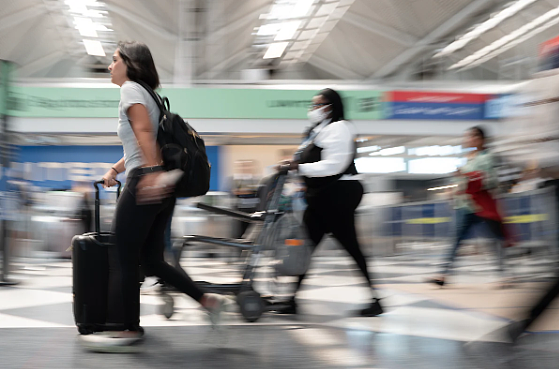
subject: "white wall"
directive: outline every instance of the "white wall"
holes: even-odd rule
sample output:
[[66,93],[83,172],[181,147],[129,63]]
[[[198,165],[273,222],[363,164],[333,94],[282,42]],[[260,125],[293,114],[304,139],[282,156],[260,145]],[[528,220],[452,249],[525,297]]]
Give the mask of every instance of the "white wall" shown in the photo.
[[[406,120],[382,120],[360,121],[353,121],[359,134],[376,135],[418,135],[423,136],[427,135],[438,136],[461,136],[466,129],[476,125],[481,125],[489,127],[491,134],[497,136],[501,134],[501,124],[496,121],[487,120],[483,121],[462,121],[458,120],[450,121]],[[200,133],[239,133],[300,134],[310,125],[307,120],[288,119],[278,120],[270,119],[266,120],[252,119],[188,119],[189,123]],[[118,118],[17,118],[10,118],[10,125],[15,132],[29,133],[103,133],[116,134]]]
[[381,175],[377,174],[361,174],[362,182],[364,189],[366,193],[379,192],[385,192],[393,190],[393,180],[391,174],[385,174]]

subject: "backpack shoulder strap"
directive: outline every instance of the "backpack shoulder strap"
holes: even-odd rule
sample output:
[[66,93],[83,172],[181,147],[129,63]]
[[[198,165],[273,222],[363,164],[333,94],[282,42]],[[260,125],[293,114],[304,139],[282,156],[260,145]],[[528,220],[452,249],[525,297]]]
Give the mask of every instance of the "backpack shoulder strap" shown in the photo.
[[143,81],[139,80],[135,82],[137,83],[143,87],[150,95],[153,98],[157,105],[160,111],[160,121],[163,116],[165,111],[169,111],[170,109],[170,105],[169,101],[167,97],[163,97],[163,98],[158,94],[148,85]]

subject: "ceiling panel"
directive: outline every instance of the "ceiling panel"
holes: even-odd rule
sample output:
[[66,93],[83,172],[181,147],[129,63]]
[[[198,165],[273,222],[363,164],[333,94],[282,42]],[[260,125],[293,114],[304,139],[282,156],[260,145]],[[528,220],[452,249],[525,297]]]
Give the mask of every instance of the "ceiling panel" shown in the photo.
[[[392,64],[396,58],[402,58],[415,44],[407,46],[405,42],[424,38],[476,0],[340,0],[316,0],[318,18],[312,19],[300,36],[304,40],[312,40],[305,56],[316,56],[310,64],[296,63],[282,73],[278,72],[273,76],[305,78],[356,76],[370,77],[383,68]],[[185,2],[196,4],[195,22],[182,27],[193,27],[193,56],[196,61],[196,78],[205,79],[239,75],[240,70],[256,67],[283,67],[286,63],[262,60],[262,52],[251,46],[254,41],[254,28],[263,22],[258,17],[270,10],[274,0],[193,0]],[[2,30],[0,23],[0,58],[14,60],[24,71],[34,71],[34,75],[45,73],[45,77],[60,77],[61,66],[73,61],[72,76],[81,68],[84,78],[92,76],[86,67],[96,60],[86,56],[77,34],[63,10],[65,6],[63,0],[1,0],[0,19],[15,21],[20,16],[35,9],[51,9],[35,19],[24,20],[11,28]],[[162,78],[172,82],[179,37],[179,0],[105,0],[109,7],[109,13],[114,31],[114,40],[136,40],[144,42],[150,46]],[[559,5],[559,0],[540,0],[518,15],[504,22],[497,28],[487,33],[447,59],[443,63],[462,58],[520,27],[536,17]],[[487,14],[473,14],[456,30],[430,42],[430,46],[407,59],[397,71],[420,61],[428,61],[438,44],[442,44],[462,34],[468,27],[480,22],[496,4],[506,4],[506,0],[487,0]],[[498,60],[521,56],[535,58],[537,44],[557,34],[556,27],[535,37],[524,44],[504,53]],[[335,11],[345,12],[349,6],[349,18],[340,22],[325,20],[335,7]],[[47,64],[39,74],[38,70],[41,59],[51,64],[53,52],[59,52],[61,58],[50,72]],[[296,42],[285,54],[290,58],[299,54],[308,42]],[[115,45],[105,43],[107,55],[112,55]],[[329,63],[337,67],[337,73],[323,69]],[[494,61],[484,66],[496,70],[499,64]],[[315,65],[317,60],[323,61],[320,68]],[[320,34],[315,33],[320,26]]]
[[23,10],[29,9],[36,6],[41,6],[43,2],[42,0],[2,0],[0,10],[0,19],[4,19],[4,17],[17,15],[16,14]]
[[401,10],[397,3],[401,0],[380,0],[376,1],[360,0],[356,0],[349,10],[352,13],[360,15],[368,19],[372,22],[378,23],[404,32],[408,32],[410,27],[414,27],[413,33],[421,32],[421,28],[419,25],[415,26],[415,22],[408,23],[407,25],[406,18],[408,14],[407,6],[402,7],[405,9]]
[[[396,3],[398,4],[399,8],[404,14],[408,14],[412,16],[409,23],[415,23],[422,26],[424,33],[427,33],[435,29],[472,2],[472,0],[422,0],[410,1],[398,0]],[[491,1],[486,2],[491,3]]]

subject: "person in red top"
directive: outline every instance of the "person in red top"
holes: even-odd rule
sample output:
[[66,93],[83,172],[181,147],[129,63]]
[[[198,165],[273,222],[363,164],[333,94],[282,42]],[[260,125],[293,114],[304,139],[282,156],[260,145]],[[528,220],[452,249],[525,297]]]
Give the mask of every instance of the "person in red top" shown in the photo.
[[502,247],[509,244],[505,239],[505,233],[503,219],[498,208],[498,204],[493,195],[493,191],[497,187],[498,183],[493,155],[485,148],[485,133],[481,127],[473,127],[465,132],[464,146],[473,149],[468,156],[468,162],[454,174],[458,187],[455,199],[457,232],[455,242],[449,253],[441,275],[427,281],[441,286],[445,285],[445,279],[450,270],[455,259],[459,248],[462,241],[467,238],[472,228],[478,224],[485,223],[495,238],[499,273],[504,271],[503,252]]

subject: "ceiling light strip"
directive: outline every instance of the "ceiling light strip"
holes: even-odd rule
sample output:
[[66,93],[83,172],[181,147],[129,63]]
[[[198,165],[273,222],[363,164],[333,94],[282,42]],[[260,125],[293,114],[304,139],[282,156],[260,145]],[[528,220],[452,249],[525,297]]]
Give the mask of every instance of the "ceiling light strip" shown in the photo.
[[[307,61],[318,48],[328,34],[349,8],[355,0],[344,0],[342,7],[340,0],[325,3],[314,0],[276,0],[268,14],[261,15],[260,19],[264,19],[265,23],[258,28],[256,35],[262,43],[262,37],[274,37],[263,57],[264,59],[281,58],[285,55],[292,42],[304,42],[304,48],[296,51],[292,60],[291,56],[295,53],[289,53],[291,63],[303,61]],[[306,29],[310,23],[316,28],[316,22],[312,23],[313,18],[326,18],[319,28]],[[321,7],[314,12],[310,10],[316,5]],[[309,17],[309,13],[314,13],[314,17]],[[308,31],[314,31],[312,35],[308,35]],[[302,36],[309,39],[302,40]],[[306,23],[306,27],[300,27]],[[310,18],[309,22],[304,21]]]
[[89,55],[98,56],[106,56],[106,55],[102,46],[101,42],[97,40],[94,40],[84,39],[83,42],[87,52]]
[[[547,22],[552,22],[554,18],[559,17],[559,7],[558,7],[551,10],[518,29],[499,39],[449,67],[449,70],[463,68],[489,55],[493,55],[493,57],[502,53],[506,45],[529,33],[535,29],[539,29]],[[540,31],[536,33],[542,32]]]
[[279,43],[274,43],[270,44],[270,45],[263,58],[263,59],[267,59],[280,58],[283,54],[289,44],[289,42],[277,42]]
[[[311,58],[314,53],[320,46],[326,37],[322,37],[322,39],[317,42],[314,42],[318,35],[325,33],[330,33],[330,31],[326,32],[321,31],[327,24],[331,25],[331,21],[336,23],[330,28],[330,30],[334,29],[337,23],[343,16],[347,12],[354,1],[349,0],[352,2],[346,1],[344,7],[338,8],[339,7],[330,8],[332,12],[329,16],[328,19],[308,41],[305,48],[301,54],[297,57],[295,61],[302,62],[307,62]],[[333,18],[332,14],[336,14]]]
[[433,57],[439,57],[446,56],[463,48],[469,43],[480,36],[484,33],[494,28],[507,19],[513,16],[526,7],[538,0],[518,0],[494,15],[486,21],[480,24],[473,29],[462,36],[457,40],[447,46]]
[[532,31],[518,39],[510,43],[502,48],[497,50],[474,62],[459,70],[467,70],[482,64],[486,62],[516,46],[528,40],[538,34],[546,30],[559,23],[559,17],[554,19]]
[[97,0],[63,0],[68,7],[66,11],[70,24],[77,30],[83,39],[82,41],[87,54],[94,56],[106,56],[103,46],[100,40],[94,40],[91,38],[99,38],[98,32],[113,32],[106,8],[105,2]]

